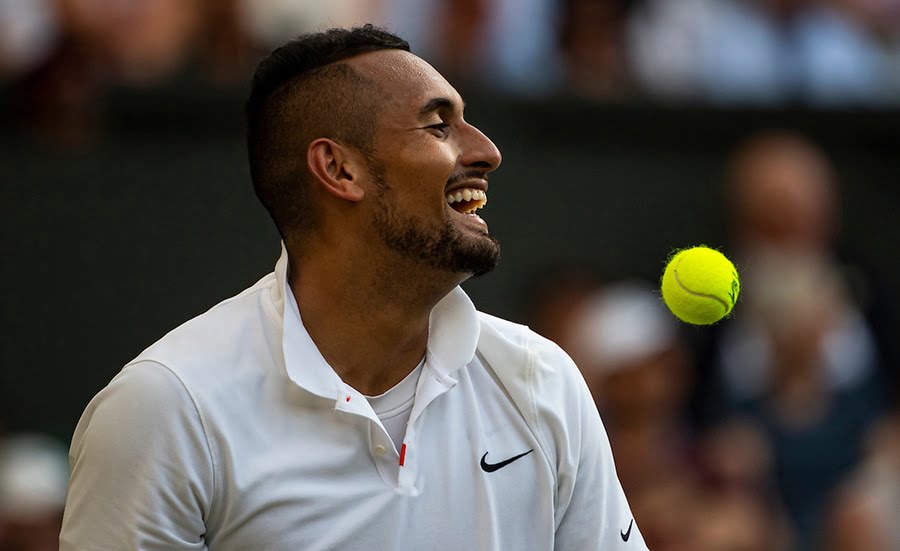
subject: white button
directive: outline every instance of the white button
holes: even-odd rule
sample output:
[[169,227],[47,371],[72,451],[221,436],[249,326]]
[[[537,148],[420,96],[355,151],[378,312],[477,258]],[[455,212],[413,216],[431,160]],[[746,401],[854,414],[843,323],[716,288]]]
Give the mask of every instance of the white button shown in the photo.
[[380,444],[379,444],[374,447],[374,451],[377,455],[381,456],[385,455],[386,451],[387,451],[386,447]]

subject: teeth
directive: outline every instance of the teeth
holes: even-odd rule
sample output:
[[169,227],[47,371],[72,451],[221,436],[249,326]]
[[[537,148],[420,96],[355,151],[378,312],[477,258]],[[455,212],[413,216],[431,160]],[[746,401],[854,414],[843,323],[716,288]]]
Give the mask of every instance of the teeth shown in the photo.
[[481,206],[487,203],[487,196],[484,191],[476,189],[467,189],[447,194],[446,199],[449,204],[465,201],[479,201],[483,202]]

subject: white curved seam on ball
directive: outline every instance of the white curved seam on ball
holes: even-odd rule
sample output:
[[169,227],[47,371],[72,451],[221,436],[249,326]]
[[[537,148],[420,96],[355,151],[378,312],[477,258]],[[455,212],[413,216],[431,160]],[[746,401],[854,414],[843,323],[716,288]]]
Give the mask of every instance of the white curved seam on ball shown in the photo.
[[679,259],[678,264],[674,267],[673,272],[676,281],[679,286],[683,290],[692,296],[712,299],[721,304],[725,313],[729,312],[728,306],[723,300],[716,296],[693,291],[687,288],[680,280],[678,273],[678,265],[680,265],[681,259]]

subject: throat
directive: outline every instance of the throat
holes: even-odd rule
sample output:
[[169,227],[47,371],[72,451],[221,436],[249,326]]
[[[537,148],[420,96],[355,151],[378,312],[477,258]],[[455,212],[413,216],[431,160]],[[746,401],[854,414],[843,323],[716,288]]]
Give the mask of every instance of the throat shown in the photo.
[[387,298],[379,292],[363,294],[331,287],[332,291],[324,291],[328,286],[306,286],[298,283],[294,292],[303,323],[310,337],[324,358],[345,383],[366,395],[378,395],[395,385],[417,365],[425,354],[431,306],[411,304],[402,297]]
[[395,354],[388,353],[386,348],[378,346],[366,346],[360,347],[360,352],[365,348],[366,355],[357,354],[355,361],[345,356],[343,361],[337,358],[333,360],[323,353],[323,355],[341,379],[347,384],[366,396],[378,396],[383,394],[405,379],[417,366],[421,364],[425,354],[426,333],[421,345],[413,347],[408,350],[402,350]]

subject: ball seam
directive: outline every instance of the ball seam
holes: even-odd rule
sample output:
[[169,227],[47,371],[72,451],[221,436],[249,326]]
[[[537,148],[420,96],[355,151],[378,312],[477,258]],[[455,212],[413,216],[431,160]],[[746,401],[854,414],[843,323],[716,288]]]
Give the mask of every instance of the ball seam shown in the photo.
[[678,266],[681,262],[680,258],[677,265],[673,268],[673,274],[676,282],[682,290],[691,295],[696,297],[707,298],[711,299],[719,303],[723,308],[723,312],[728,313],[729,308],[725,301],[714,295],[707,294],[696,292],[686,287],[680,280],[678,273]]

